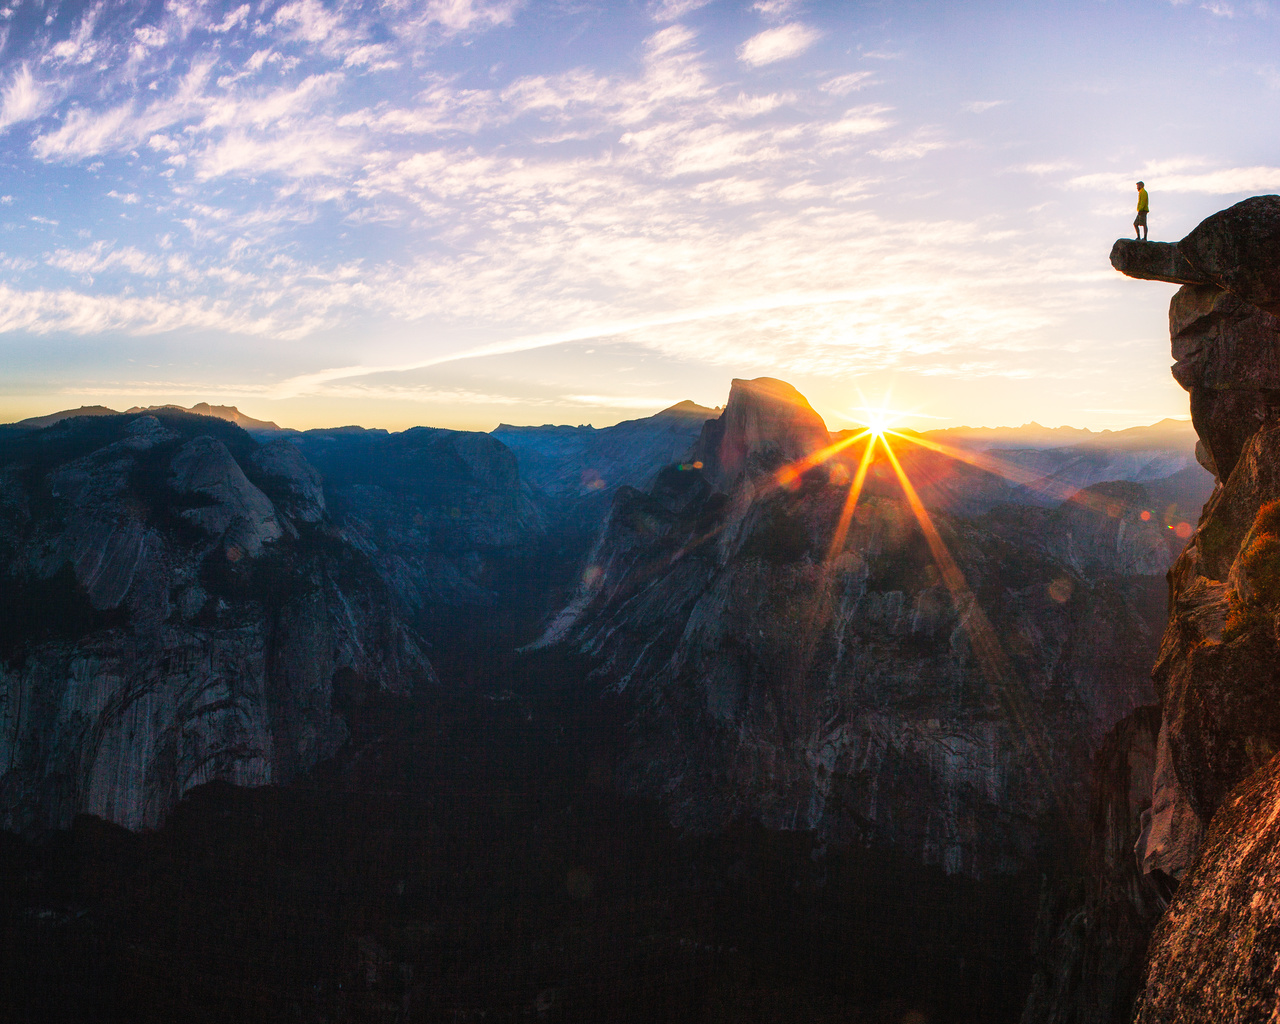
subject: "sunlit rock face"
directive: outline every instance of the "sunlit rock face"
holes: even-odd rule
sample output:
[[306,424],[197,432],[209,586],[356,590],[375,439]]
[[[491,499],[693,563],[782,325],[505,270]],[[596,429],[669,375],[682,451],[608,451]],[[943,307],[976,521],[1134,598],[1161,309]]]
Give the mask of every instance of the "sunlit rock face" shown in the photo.
[[1273,759],[1249,776],[1223,803],[1215,815],[1194,870],[1187,876],[1155,931],[1150,948],[1147,981],[1136,1019],[1139,1024],[1212,1024],[1274,1021],[1280,996],[1280,940],[1275,879],[1280,876],[1280,763]]
[[[843,537],[836,539],[850,479],[846,466],[822,466],[798,475],[780,471],[829,443],[822,421],[792,388],[772,382],[736,382],[722,418],[705,429],[693,459],[665,470],[649,492],[620,489],[576,600],[554,621],[543,641],[571,643],[598,659],[600,677],[632,701],[631,746],[624,761],[624,785],[662,799],[675,823],[709,830],[745,814],[777,829],[815,829],[835,841],[886,845],[951,871],[979,875],[1023,868],[1036,858],[1039,846],[1072,827],[1086,803],[1091,752],[1112,723],[1151,699],[1148,670],[1162,608],[1163,585],[1158,577],[1121,574],[1145,563],[1142,551],[1165,543],[1165,525],[1141,522],[1133,510],[1080,531],[1051,510],[1025,507],[969,520],[934,513],[940,534],[964,575],[969,591],[952,595],[907,504],[884,489],[863,496]],[[989,665],[971,630],[979,617],[988,619],[1008,664]],[[1079,544],[1063,537],[1069,527],[1081,532]]]
[[1221,288],[1237,296],[1244,301],[1269,313],[1280,314],[1280,195],[1254,196],[1207,218],[1177,245],[1180,254],[1196,269]]
[[90,812],[131,828],[155,826],[187,789],[215,778],[248,785],[285,781],[334,752],[347,735],[346,708],[371,688],[404,693],[434,677],[420,643],[399,617],[397,604],[368,561],[326,521],[318,476],[295,451],[259,445],[234,425],[203,417],[163,414],[65,420],[43,431],[0,433],[0,549],[5,557],[0,629],[0,826],[13,829],[66,825],[76,812]]
[[830,436],[823,421],[799,392],[789,384],[772,378],[759,378],[752,380],[733,379],[728,401],[721,416],[706,422],[693,454],[693,460],[703,464],[703,474],[714,488],[729,493],[742,478],[756,477],[800,460],[830,444]]

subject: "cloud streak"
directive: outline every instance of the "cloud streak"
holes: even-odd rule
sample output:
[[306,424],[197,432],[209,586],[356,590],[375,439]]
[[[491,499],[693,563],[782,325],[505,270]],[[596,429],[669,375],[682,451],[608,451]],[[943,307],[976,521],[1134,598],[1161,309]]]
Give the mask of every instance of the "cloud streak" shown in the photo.
[[818,30],[797,22],[766,30],[750,38],[737,49],[737,56],[741,62],[751,67],[760,67],[799,56],[811,47],[822,36]]

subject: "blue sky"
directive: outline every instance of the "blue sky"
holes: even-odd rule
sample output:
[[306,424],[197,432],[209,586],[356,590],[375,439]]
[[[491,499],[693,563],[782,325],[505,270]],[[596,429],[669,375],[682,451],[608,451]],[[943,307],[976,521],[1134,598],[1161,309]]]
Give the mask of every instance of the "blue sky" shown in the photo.
[[1186,413],[1186,397],[1170,379],[1165,308],[1173,286],[1122,280],[1106,263],[1112,240],[1129,232],[1137,177],[1149,183],[1152,238],[1177,239],[1210,213],[1252,194],[1280,191],[1276,129],[1280,103],[1280,3],[883,3],[495,0],[82,3],[48,0],[0,8],[0,421],[83,404],[226,403],[291,426],[432,424],[488,430],[498,422],[616,422],[686,398],[718,405],[734,376],[776,375],[797,385],[836,428],[886,401],[917,427],[1027,422],[1116,428]]

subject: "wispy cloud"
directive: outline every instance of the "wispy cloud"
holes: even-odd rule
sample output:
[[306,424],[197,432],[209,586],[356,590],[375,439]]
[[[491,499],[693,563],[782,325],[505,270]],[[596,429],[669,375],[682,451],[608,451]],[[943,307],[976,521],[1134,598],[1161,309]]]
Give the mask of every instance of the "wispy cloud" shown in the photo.
[[932,152],[949,147],[951,143],[940,137],[937,128],[927,127],[917,130],[907,137],[897,140],[889,145],[870,151],[876,156],[884,160],[895,161],[918,159]]
[[77,276],[87,277],[117,269],[138,275],[154,277],[165,267],[162,261],[131,246],[115,248],[104,242],[100,241],[85,250],[60,249],[48,254],[45,261],[48,266],[66,271]]
[[656,22],[669,22],[678,20],[686,15],[707,5],[712,0],[661,0],[651,6],[651,15]]
[[0,92],[0,130],[18,123],[32,120],[42,115],[53,106],[55,95],[51,88],[37,81],[27,65],[23,63],[13,74]]
[[752,9],[768,20],[784,20],[792,16],[800,6],[799,0],[758,0],[752,5]]
[[822,90],[837,96],[845,96],[853,92],[874,84],[873,72],[868,71],[860,71],[837,76],[828,80],[821,85]]
[[738,48],[737,53],[739,60],[751,67],[759,67],[796,57],[803,53],[821,37],[820,31],[800,23],[791,23],[764,31],[750,38]]

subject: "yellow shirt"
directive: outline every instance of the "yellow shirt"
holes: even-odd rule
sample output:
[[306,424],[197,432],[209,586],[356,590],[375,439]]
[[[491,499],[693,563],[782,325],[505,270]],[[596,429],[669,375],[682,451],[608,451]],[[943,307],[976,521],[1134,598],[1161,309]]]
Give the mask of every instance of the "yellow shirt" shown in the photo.
[[1148,194],[1145,188],[1138,190],[1137,213],[1148,212],[1149,206]]

